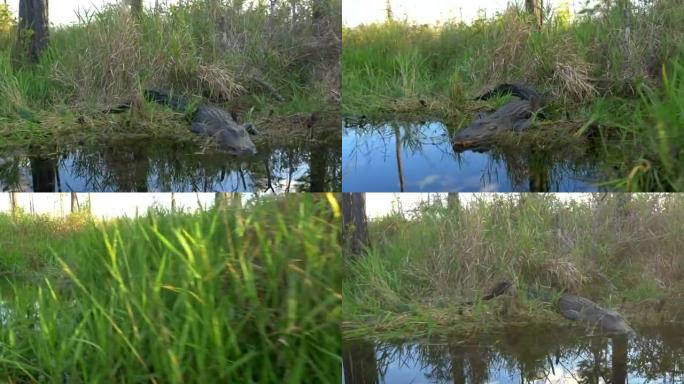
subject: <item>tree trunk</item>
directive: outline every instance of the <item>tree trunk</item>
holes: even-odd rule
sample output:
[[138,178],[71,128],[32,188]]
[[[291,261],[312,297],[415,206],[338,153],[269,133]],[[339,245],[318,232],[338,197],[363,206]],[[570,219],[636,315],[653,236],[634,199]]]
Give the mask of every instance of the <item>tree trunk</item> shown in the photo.
[[391,4],[391,0],[386,0],[386,20],[387,22],[391,22],[393,19],[393,12]]
[[458,209],[460,206],[459,194],[456,192],[449,192],[447,198],[447,208],[451,210]]
[[228,193],[226,192],[216,192],[215,195],[215,206],[218,211],[224,211],[228,204],[227,205],[228,199]]
[[41,54],[47,47],[49,40],[48,0],[20,0],[19,5],[19,22],[17,30],[17,39],[12,61],[15,68],[18,68],[25,64],[35,64],[39,62]]
[[133,14],[136,18],[142,16],[143,12],[142,0],[130,0],[130,4],[131,10]]
[[230,192],[230,206],[237,209],[241,209],[242,205],[241,194],[236,192],[232,192],[231,194]]
[[275,22],[276,12],[277,0],[269,0],[269,5],[268,26],[268,30],[269,36],[272,36],[274,23]]
[[171,212],[174,213],[176,212],[176,197],[174,192],[171,192]]
[[18,198],[17,192],[10,192],[10,207],[12,216],[16,215],[17,209],[17,204],[18,206],[17,200],[17,196]]
[[542,28],[543,16],[543,11],[542,13],[543,7],[542,0],[525,0],[526,9],[530,14],[534,15],[536,24],[538,28]]
[[324,34],[324,28],[326,16],[327,16],[326,5],[324,0],[313,0],[312,5],[312,25],[314,29],[315,36],[320,37]]
[[370,246],[368,235],[367,220],[365,208],[365,193],[345,193],[343,196],[342,212],[343,216],[343,229],[345,249],[349,257],[353,258],[359,256],[363,253],[364,249]]
[[70,209],[71,213],[73,213],[78,212],[79,208],[79,206],[76,192],[71,192],[70,194],[71,200],[71,204]]

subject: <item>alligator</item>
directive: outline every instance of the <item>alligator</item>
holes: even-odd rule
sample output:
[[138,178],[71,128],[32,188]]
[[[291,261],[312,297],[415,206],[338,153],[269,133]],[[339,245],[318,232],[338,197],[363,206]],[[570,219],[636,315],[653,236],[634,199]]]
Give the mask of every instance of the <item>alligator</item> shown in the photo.
[[[249,135],[256,135],[257,131],[252,124],[238,124],[236,116],[218,107],[206,104],[193,105],[183,98],[161,90],[149,90],[142,91],[146,100],[165,105],[177,112],[184,113],[191,126],[190,130],[195,133],[216,138],[221,148],[232,155],[240,156],[257,154],[256,147]],[[118,113],[130,108],[133,103],[129,102],[105,111],[109,113]]]
[[[561,315],[567,319],[582,322],[592,327],[596,327],[607,334],[614,335],[625,335],[629,337],[635,336],[635,332],[620,314],[612,310],[604,308],[590,300],[573,294],[562,294],[557,302],[557,308]],[[481,299],[484,300],[490,300],[495,297],[505,294],[514,289],[513,285],[508,281],[500,281],[490,292]],[[551,301],[552,297],[543,293],[532,292],[531,295],[539,297],[542,301]],[[469,302],[465,304],[473,304],[473,302]]]
[[498,134],[507,131],[520,132],[532,126],[532,116],[538,112],[542,104],[540,95],[530,87],[519,84],[509,84],[505,83],[475,98],[475,100],[485,100],[504,93],[509,93],[520,98],[506,104],[490,114],[478,113],[471,124],[456,134],[452,142],[455,151],[462,151],[468,149],[477,149]]
[[600,328],[603,331],[610,334],[619,334],[631,337],[635,335],[634,331],[620,314],[612,310],[606,309],[588,299],[578,296],[570,294],[563,294],[558,301],[559,310],[562,316],[570,320],[583,322],[591,326]]

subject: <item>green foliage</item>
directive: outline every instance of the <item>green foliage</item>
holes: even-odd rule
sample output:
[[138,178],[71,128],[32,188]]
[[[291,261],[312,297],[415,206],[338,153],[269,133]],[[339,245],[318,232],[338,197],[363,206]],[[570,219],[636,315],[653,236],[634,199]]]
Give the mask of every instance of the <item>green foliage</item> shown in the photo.
[[[47,261],[59,270],[28,285],[15,280],[13,291],[2,303],[3,325],[0,329],[0,380],[60,382],[67,376],[71,382],[128,382],[133,383],[224,382],[305,383],[340,382],[340,342],[341,262],[339,239],[339,220],[327,201],[311,195],[291,195],[286,198],[263,198],[250,202],[246,208],[193,214],[153,211],[144,217],[133,219],[126,218],[99,225],[88,223],[67,234],[58,242],[50,241],[51,255]],[[40,221],[33,219],[36,236],[15,230],[16,221],[4,218],[0,223],[3,230],[26,242],[42,233],[47,237],[42,244],[55,238],[35,225]]]
[[0,35],[8,35],[15,22],[15,21],[11,14],[9,10],[9,6],[6,4],[0,4]]

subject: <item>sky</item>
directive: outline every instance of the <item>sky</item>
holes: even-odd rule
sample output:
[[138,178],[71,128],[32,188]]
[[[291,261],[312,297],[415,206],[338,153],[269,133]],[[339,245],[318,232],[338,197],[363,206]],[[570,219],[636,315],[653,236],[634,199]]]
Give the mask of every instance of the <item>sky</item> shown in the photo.
[[[395,205],[398,198],[405,213],[421,203],[419,202],[428,200],[428,194],[432,199],[434,195],[439,195],[442,200],[446,200],[447,193],[366,193],[366,215],[371,219],[382,217],[390,213]],[[459,199],[462,204],[466,205],[471,201],[478,197],[491,198],[501,193],[459,193]],[[591,195],[586,193],[558,193],[554,195],[561,201],[578,200],[580,201],[588,199]],[[503,195],[510,196],[510,193],[503,193]]]
[[[90,197],[91,205],[91,212],[93,216],[107,219],[122,216],[135,217],[136,213],[144,214],[149,207],[155,206],[170,209],[171,205],[171,193],[76,193],[80,204],[84,204]],[[58,217],[65,217],[70,211],[70,193],[17,193],[17,204],[26,212],[31,212],[37,214],[46,214]],[[211,207],[215,199],[215,193],[176,193],[175,198],[178,210],[196,210],[201,203],[204,208]],[[0,212],[10,212],[10,193],[1,193],[0,198]],[[242,194],[243,203],[252,198],[254,194]]]
[[[473,1],[445,0],[390,0],[395,20],[406,20],[422,24],[433,24],[450,20],[463,21],[468,22],[473,20],[481,9],[485,11],[487,17],[491,17],[497,12],[504,11],[510,0],[477,0]],[[352,27],[362,24],[385,21],[386,13],[386,0],[343,0],[343,22],[345,26]],[[547,0],[543,3],[548,3],[553,8],[566,1],[572,12],[580,10],[584,0]],[[524,0],[518,0],[520,4]]]
[[[114,4],[120,2],[115,0],[48,0],[48,16],[51,23],[57,25],[66,25],[75,23],[79,20],[76,15],[77,10],[89,10],[100,8],[106,4]],[[6,0],[13,15],[17,16],[19,0]],[[143,0],[144,7],[151,7],[155,5],[155,0]],[[157,0],[161,4],[167,3],[170,4],[178,3],[178,0]]]

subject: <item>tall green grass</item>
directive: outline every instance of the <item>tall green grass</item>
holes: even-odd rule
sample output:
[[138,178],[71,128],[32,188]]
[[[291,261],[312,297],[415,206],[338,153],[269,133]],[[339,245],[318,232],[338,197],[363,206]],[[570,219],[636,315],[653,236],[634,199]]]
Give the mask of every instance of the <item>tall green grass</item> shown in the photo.
[[341,267],[338,212],[321,196],[292,195],[285,198],[261,198],[240,210],[211,211],[194,214],[155,212],[137,219],[122,219],[99,226],[87,225],[53,247],[53,258],[61,271],[59,275],[36,280],[29,286],[15,280],[14,294],[2,302],[4,317],[0,325],[0,380],[12,382],[147,382],[168,383],[191,382],[238,382],[313,383],[341,381],[339,335]]
[[[678,195],[639,194],[629,195],[596,195],[587,203],[559,201],[554,195],[501,196],[491,199],[480,199],[457,209],[449,209],[438,204],[427,204],[416,210],[411,218],[395,213],[371,222],[369,229],[373,249],[367,254],[345,262],[346,275],[343,286],[345,326],[349,335],[359,335],[369,332],[412,334],[434,331],[485,329],[509,323],[562,322],[552,303],[562,292],[580,294],[604,305],[618,307],[636,324],[664,321],[684,321],[684,298],[681,279],[684,275],[684,258],[679,250],[683,244],[678,229],[684,222],[684,199]],[[498,282],[505,279],[512,282],[517,289],[517,297],[506,296],[490,301],[479,301]],[[474,305],[463,304],[474,300]]]

